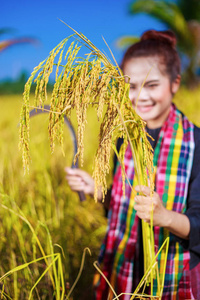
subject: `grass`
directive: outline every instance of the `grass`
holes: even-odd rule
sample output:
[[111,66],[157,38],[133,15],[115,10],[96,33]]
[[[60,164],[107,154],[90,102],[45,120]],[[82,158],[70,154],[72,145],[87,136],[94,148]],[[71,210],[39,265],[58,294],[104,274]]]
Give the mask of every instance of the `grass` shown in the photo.
[[[93,199],[88,198],[85,202],[80,204],[77,194],[70,191],[65,180],[64,166],[71,165],[72,157],[72,147],[66,127],[64,134],[64,147],[66,151],[65,158],[59,146],[55,148],[55,153],[51,154],[47,132],[47,115],[38,116],[31,119],[31,141],[30,148],[32,160],[29,174],[24,175],[22,164],[21,154],[18,149],[18,127],[22,96],[4,96],[0,98],[2,116],[0,122],[0,174],[1,194],[0,217],[0,231],[1,235],[0,244],[1,265],[0,277],[13,268],[42,256],[42,255],[34,236],[26,222],[16,216],[22,212],[30,223],[36,234],[46,255],[52,255],[50,239],[51,238],[54,251],[62,253],[60,246],[64,252],[62,256],[64,279],[68,286],[72,286],[78,273],[84,248],[89,247],[93,256],[86,256],[84,271],[86,275],[81,277],[73,293],[74,299],[86,299],[91,295],[93,274],[95,270],[92,264],[97,258],[100,245],[106,229],[106,221],[102,206],[95,203]],[[13,299],[27,299],[31,288],[45,269],[46,265],[44,261],[32,265],[27,269],[22,270],[7,278],[5,282],[4,291]],[[93,115],[88,114],[88,125],[86,129],[87,143],[85,149],[85,161],[84,168],[92,174],[92,163],[90,159],[93,149],[87,145],[95,145],[96,129],[98,125]],[[46,274],[38,286],[39,299],[53,299],[51,279]]]

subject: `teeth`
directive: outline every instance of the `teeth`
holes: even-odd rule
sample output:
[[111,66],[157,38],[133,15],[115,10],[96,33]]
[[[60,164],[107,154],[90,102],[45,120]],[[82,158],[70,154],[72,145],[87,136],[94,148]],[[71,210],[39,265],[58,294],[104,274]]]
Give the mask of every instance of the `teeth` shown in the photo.
[[145,106],[137,106],[143,108],[147,108],[152,106],[154,105],[149,105]]

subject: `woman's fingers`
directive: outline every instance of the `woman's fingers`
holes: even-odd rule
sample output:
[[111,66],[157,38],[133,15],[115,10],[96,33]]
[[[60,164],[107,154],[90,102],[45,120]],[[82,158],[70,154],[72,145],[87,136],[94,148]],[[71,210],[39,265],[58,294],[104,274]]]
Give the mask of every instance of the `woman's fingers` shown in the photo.
[[139,193],[144,194],[146,196],[150,196],[151,189],[150,188],[150,187],[142,185],[138,185],[136,186],[135,187],[135,191]]
[[64,169],[67,175],[71,176],[75,175],[73,176],[78,176],[83,177],[89,175],[87,172],[77,168],[64,167],[66,168]]
[[148,223],[150,223],[151,214],[153,207],[153,197],[149,196],[151,191],[149,187],[141,185],[139,185],[135,187],[136,192],[140,193],[138,194],[140,195],[135,196],[135,203],[134,207],[137,212],[137,216],[141,219]]
[[83,181],[76,178],[75,179],[71,178],[69,180],[66,176],[66,178],[70,187],[73,191],[83,191],[85,187],[85,183]]
[[149,223],[152,215],[152,210],[153,212],[153,225],[156,226],[163,226],[163,224],[166,218],[167,212],[166,208],[164,207],[161,199],[158,193],[154,192],[153,195],[150,194],[151,192],[150,188],[145,186],[137,186],[136,185],[135,190],[140,194],[135,196],[135,203],[134,207],[137,212],[138,217]]
[[94,181],[92,177],[86,172],[82,170],[78,169],[74,169],[67,167],[65,169],[66,175],[66,179],[70,187],[73,191],[82,191],[87,194],[89,194],[93,196],[94,192]]

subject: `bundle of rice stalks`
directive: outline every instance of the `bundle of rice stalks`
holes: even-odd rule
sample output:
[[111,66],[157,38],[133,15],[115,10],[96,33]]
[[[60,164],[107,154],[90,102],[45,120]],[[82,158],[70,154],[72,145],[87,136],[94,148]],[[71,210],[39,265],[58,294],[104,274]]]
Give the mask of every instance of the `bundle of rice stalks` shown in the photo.
[[[34,107],[43,107],[47,100],[47,86],[49,78],[55,67],[56,71],[55,82],[50,101],[49,126],[49,134],[53,153],[56,139],[63,145],[63,136],[64,114],[70,119],[71,111],[75,109],[77,118],[78,130],[77,136],[78,142],[78,151],[75,158],[80,157],[83,166],[83,154],[84,148],[83,139],[85,126],[87,122],[87,109],[89,105],[93,106],[96,110],[97,119],[102,119],[99,137],[99,145],[96,154],[94,168],[94,176],[96,184],[96,188],[101,187],[104,196],[107,190],[106,183],[106,174],[110,171],[109,161],[112,145],[115,145],[116,140],[120,137],[124,137],[124,146],[120,152],[121,162],[128,142],[130,141],[134,157],[139,155],[141,162],[135,157],[136,170],[138,177],[142,174],[146,178],[145,182],[147,183],[147,171],[151,185],[153,189],[152,170],[153,170],[152,161],[152,150],[147,138],[145,131],[145,124],[142,119],[138,116],[132,106],[129,96],[129,84],[125,82],[123,74],[117,64],[115,65],[84,36],[76,32],[80,40],[76,42],[73,40],[64,54],[64,51],[68,42],[73,36],[71,36],[65,39],[51,51],[49,57],[37,66],[32,73],[25,86],[22,110],[20,124],[20,147],[22,150],[24,168],[28,168],[30,159],[29,150],[29,113],[30,105],[29,101],[30,89],[34,79],[36,83]],[[80,42],[90,50],[90,53],[86,55],[86,58],[78,57],[78,53],[82,46]],[[59,57],[57,63],[54,62],[57,55]],[[140,144],[140,150],[138,144]]]
[[[152,192],[154,188],[153,177],[153,156],[151,147],[148,141],[145,129],[145,123],[136,113],[129,98],[129,84],[125,82],[123,74],[116,62],[113,56],[114,64],[82,34],[80,34],[72,29],[76,33],[65,39],[51,51],[49,57],[38,65],[32,73],[25,86],[24,95],[24,99],[21,113],[20,128],[20,147],[22,151],[24,168],[28,168],[30,159],[29,150],[29,111],[30,107],[43,107],[48,98],[47,91],[47,86],[51,73],[55,70],[55,82],[50,101],[49,126],[48,128],[52,151],[53,153],[56,140],[63,146],[63,137],[64,115],[70,119],[71,112],[75,109],[77,119],[78,129],[77,131],[78,149],[75,160],[79,157],[83,165],[83,160],[84,146],[83,142],[84,132],[87,121],[87,110],[89,106],[94,107],[97,117],[101,123],[99,137],[99,142],[94,161],[95,199],[97,199],[97,193],[100,188],[104,198],[107,191],[106,177],[110,170],[110,166],[109,162],[112,148],[117,151],[115,146],[116,140],[121,136],[124,140],[123,146],[117,154],[123,170],[123,159],[127,145],[130,143],[133,156],[138,184],[145,185],[150,185]],[[143,222],[143,238],[145,242],[145,272],[149,271],[149,267],[155,257],[154,250],[153,226]],[[30,90],[33,80],[36,84],[35,95],[35,103],[30,105],[29,98]],[[83,58],[79,56],[79,51],[83,46],[89,48],[89,53]],[[70,40],[75,37],[75,38],[67,48],[67,46]],[[123,176],[125,182],[126,176],[124,172]],[[151,275],[151,284],[153,279]]]

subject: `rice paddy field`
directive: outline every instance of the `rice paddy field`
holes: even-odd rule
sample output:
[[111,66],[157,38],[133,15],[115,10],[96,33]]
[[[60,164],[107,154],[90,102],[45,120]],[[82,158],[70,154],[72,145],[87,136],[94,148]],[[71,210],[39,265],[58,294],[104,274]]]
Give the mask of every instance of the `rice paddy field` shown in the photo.
[[[97,258],[101,242],[106,229],[106,218],[101,204],[95,203],[93,198],[88,198],[81,204],[76,193],[70,191],[65,179],[64,167],[72,165],[73,149],[69,130],[65,127],[64,138],[64,144],[65,156],[63,156],[60,146],[56,147],[55,152],[51,154],[48,136],[48,114],[44,114],[31,118],[30,146],[31,156],[30,173],[24,175],[22,164],[21,154],[18,149],[19,137],[19,130],[18,125],[22,100],[22,96],[0,96],[1,107],[0,130],[0,189],[1,194],[0,207],[0,277],[15,267],[32,261],[38,258],[55,253],[61,253],[62,270],[65,286],[65,296],[74,282],[79,271],[82,256],[85,246],[91,250],[91,257],[87,251],[83,272],[70,299],[90,299],[92,291],[91,287],[94,271],[93,263]],[[15,272],[0,283],[0,289],[8,296],[4,299],[29,299],[29,294],[31,289],[52,261],[52,256],[47,261],[43,260],[33,263],[23,270]],[[93,158],[97,142],[98,123],[92,111],[88,118],[88,123],[86,135],[84,165],[84,169],[92,173]],[[40,281],[33,293],[33,299],[60,299],[63,288],[60,283],[61,290],[55,294],[55,275],[52,266]]]
[[[22,95],[8,96],[0,96],[1,115],[0,120],[0,246],[0,285],[1,299],[84,299],[92,299],[92,281],[95,270],[93,263],[97,258],[101,243],[106,230],[107,223],[102,205],[87,197],[86,201],[80,203],[77,193],[70,191],[65,179],[64,167],[72,165],[73,149],[69,130],[65,127],[64,138],[64,157],[59,144],[55,149],[54,154],[51,153],[48,136],[48,115],[44,114],[31,118],[30,144],[31,160],[29,174],[24,174],[21,155],[18,148],[19,138],[19,124]],[[98,143],[99,124],[93,109],[88,112],[85,136],[84,169],[92,174],[93,168],[93,159]],[[174,99],[177,105],[195,124],[200,126],[200,88],[192,91],[182,87]],[[87,246],[92,252],[86,251],[83,271],[73,291],[69,293],[75,281],[80,269],[83,252]],[[76,129],[76,118],[72,116],[72,123]],[[110,177],[107,182],[112,182]],[[15,269],[12,273],[8,271]]]

